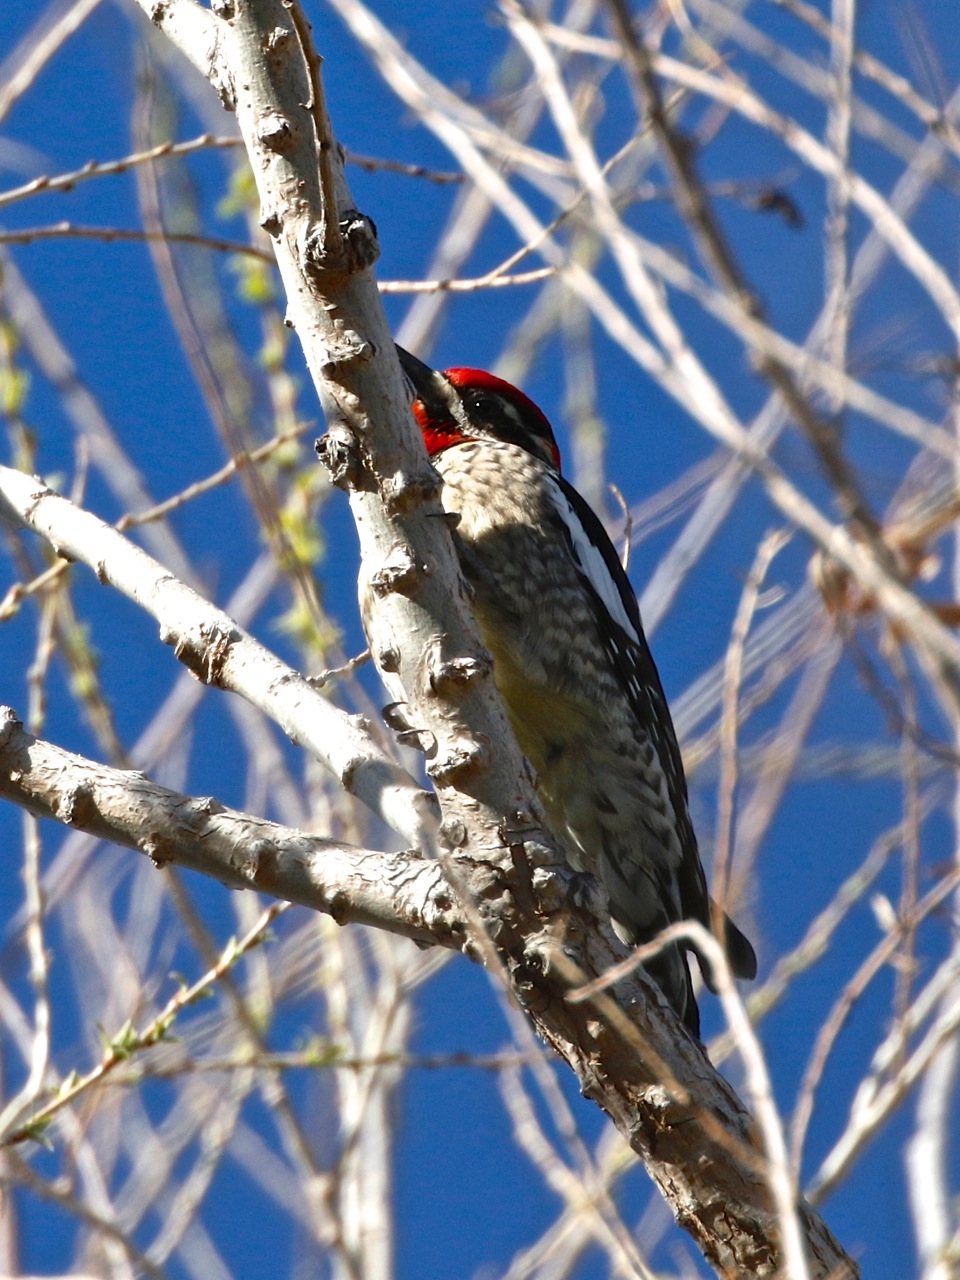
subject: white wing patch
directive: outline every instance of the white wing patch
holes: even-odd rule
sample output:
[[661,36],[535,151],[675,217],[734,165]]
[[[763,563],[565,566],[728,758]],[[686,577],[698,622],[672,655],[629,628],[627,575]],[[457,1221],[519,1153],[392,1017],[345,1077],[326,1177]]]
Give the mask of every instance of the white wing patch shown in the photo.
[[640,643],[635,624],[629,617],[619,591],[601,552],[590,538],[566,496],[556,484],[550,484],[550,495],[555,508],[569,531],[576,559],[582,572],[592,585],[612,618],[621,626],[628,636]]

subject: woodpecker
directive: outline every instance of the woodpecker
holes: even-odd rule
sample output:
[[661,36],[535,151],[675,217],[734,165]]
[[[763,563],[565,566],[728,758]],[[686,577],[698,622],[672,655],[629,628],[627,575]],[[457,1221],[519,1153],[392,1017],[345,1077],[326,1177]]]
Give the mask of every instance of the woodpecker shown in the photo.
[[[607,893],[612,927],[627,945],[649,941],[672,922],[692,918],[711,928],[711,904],[690,816],[681,755],[661,683],[643,631],[636,598],[616,552],[597,515],[561,474],[559,449],[547,418],[523,392],[488,372],[460,367],[437,372],[398,346],[399,359],[413,396],[413,410],[434,466],[442,479],[443,509],[459,517],[454,534],[482,638],[494,661],[493,674],[521,748],[536,772],[538,792],[552,830],[564,843],[572,869],[597,876]],[[699,1037],[699,1020],[685,948],[672,944],[646,966],[689,1031]],[[749,940],[726,918],[724,943],[735,974],[748,979],[756,975],[756,958]]]

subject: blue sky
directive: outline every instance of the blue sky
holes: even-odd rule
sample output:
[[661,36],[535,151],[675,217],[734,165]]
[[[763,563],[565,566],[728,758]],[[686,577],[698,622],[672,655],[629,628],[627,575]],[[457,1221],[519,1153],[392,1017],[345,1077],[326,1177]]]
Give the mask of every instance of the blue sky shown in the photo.
[[[143,245],[64,238],[11,248],[11,258],[41,302],[77,369],[157,501],[217,469],[226,458],[168,316],[149,254]],[[557,1202],[512,1140],[492,1072],[453,1068],[409,1073],[396,1102],[397,1275],[402,1278],[495,1275],[554,1218]],[[810,736],[808,770],[791,786],[762,847],[741,920],[758,943],[762,976],[797,942],[876,838],[902,815],[899,778],[817,774],[815,748],[855,752],[897,744],[889,722],[849,656],[844,658]],[[128,7],[104,3],[0,126],[3,187],[128,153],[141,27]],[[805,217],[801,228],[727,200],[720,213],[772,321],[791,338],[803,339],[822,301],[823,184],[767,136],[733,121],[702,157],[705,179],[782,182]],[[714,451],[704,431],[614,345],[595,336],[597,399],[608,475],[632,503],[642,503]],[[653,646],[668,694],[678,706],[696,678],[721,659],[757,541],[781,517],[752,481],[657,630]],[[876,388],[936,421],[946,400],[942,383],[912,371],[918,356],[949,352],[947,329],[905,271],[890,263],[853,319],[852,362]],[[329,111],[342,142],[358,152],[452,171],[452,157],[388,93],[333,13],[314,2],[309,11],[322,54]],[[76,610],[87,619],[121,742],[132,747],[180,675],[152,622],[82,572],[74,574]],[[873,1278],[911,1274],[914,1265],[901,1160],[913,1113],[909,1101],[826,1205],[824,1217]],[[760,1030],[778,1098],[788,1115],[822,1014],[879,935],[875,914],[861,902],[824,960],[798,981]],[[490,71],[509,43],[502,23],[489,8],[417,2],[374,6],[437,77],[482,100],[491,90]],[[458,188],[350,168],[357,205],[376,220],[382,243],[381,280],[421,277]],[[457,957],[418,992],[412,1048],[421,1053],[496,1052],[510,1038],[501,1009],[484,973]],[[207,1202],[208,1227],[235,1276],[300,1275],[288,1223],[267,1212],[250,1181],[227,1162]],[[241,582],[263,545],[241,489],[218,490],[175,516],[173,524],[212,598],[222,606]],[[828,1065],[804,1163],[808,1177],[835,1140],[888,1013],[893,976],[887,968],[857,1007]],[[496,365],[522,327],[534,295],[520,288],[456,296],[449,302],[428,358],[439,364]],[[243,808],[248,796],[242,744],[220,698],[207,692],[188,747],[160,779]],[[53,224],[138,226],[136,187],[127,176],[102,179],[3,209],[4,229]],[[322,595],[349,655],[363,648],[355,601],[356,546],[346,501],[335,492],[323,506]],[[737,343],[687,299],[675,298],[676,314],[737,412],[749,421],[768,394]],[[70,478],[76,468],[76,435],[61,400],[24,352],[32,383],[23,414],[36,434],[39,471]],[[844,441],[877,510],[882,511],[913,452],[901,439],[849,414]],[[22,1194],[21,1258],[26,1272],[55,1273],[70,1265],[75,1225],[60,1211]],[[59,920],[51,925],[57,1065],[88,1062],[92,1038],[78,1023],[69,970],[56,956],[71,935]],[[25,715],[37,616],[27,609],[0,629],[0,695]],[[540,345],[523,385],[552,418],[566,456],[574,459],[559,339]],[[958,245],[953,191],[940,188],[930,195],[914,222],[920,239],[954,279]],[[890,5],[874,4],[860,14],[857,40],[907,76],[918,66]],[[229,159],[205,153],[188,164],[209,234],[241,239],[243,218],[208,212],[225,193]],[[80,754],[98,755],[97,743],[65,693],[67,675],[54,663],[44,736]],[[736,68],[814,132],[823,128],[823,110],[757,59],[741,55]],[[804,441],[790,430],[777,447],[777,460],[832,517],[831,499]],[[2,805],[0,843],[12,858],[0,892],[4,920],[20,909],[20,814]],[[230,267],[216,262],[232,326],[248,353],[260,342],[258,313],[239,296]],[[191,891],[212,932],[223,941],[236,927],[232,904],[219,885],[190,878]],[[682,526],[676,521],[652,532],[634,550],[630,575],[639,594]],[[469,275],[488,270],[517,246],[504,219],[492,218],[465,269]],[[313,994],[290,1002],[272,1031],[278,1046],[302,1040],[322,1013]],[[882,148],[858,136],[854,156],[870,182],[887,192],[903,166]],[[956,19],[948,0],[918,6],[952,86],[959,50],[936,38]],[[715,804],[716,761],[707,760],[691,777],[693,807],[707,848]],[[641,233],[685,254],[671,209],[653,200],[636,214]],[[772,578],[790,595],[803,591],[810,544],[798,535],[778,561]],[[276,623],[287,602],[275,591],[252,626],[258,637],[295,663],[298,652]],[[230,123],[213,98],[199,109],[181,105],[174,134],[183,139]],[[597,136],[602,157],[621,145],[625,92],[611,85]],[[924,871],[952,857],[952,834],[942,812],[923,827]],[[770,4],[750,10],[758,25],[801,50],[815,41]],[[93,458],[84,503],[109,520],[123,507]],[[789,683],[748,723],[745,746],[780,724],[795,686]],[[23,949],[8,929],[0,975],[23,1000],[28,990]],[[603,1119],[561,1071],[562,1088],[586,1137],[596,1141]],[[34,3],[6,0],[3,57],[37,15]],[[637,1221],[650,1195],[637,1170],[621,1183],[620,1206],[627,1223]],[[323,430],[320,410],[295,350],[288,365],[300,384],[297,412]],[[272,432],[267,387],[255,371],[251,422],[264,439]],[[917,123],[871,85],[857,88],[915,138]],[[926,973],[944,949],[947,930],[935,924],[920,947]],[[929,733],[944,736],[943,715],[925,693],[920,710]],[[896,902],[902,872],[894,860],[877,887]],[[53,863],[64,836],[44,823],[44,865]],[[701,1002],[707,1034],[722,1029],[717,1005],[706,995]],[[399,329],[410,303],[394,295],[385,300],[392,325]],[[119,912],[132,853],[116,857]],[[607,258],[599,277],[620,300],[624,290]],[[577,1276],[606,1275],[600,1255],[587,1255]],[[666,1269],[678,1237],[669,1235],[651,1260]],[[531,141],[556,150],[556,136],[544,120]],[[146,1088],[146,1106],[163,1113],[163,1085]],[[303,1083],[291,1083],[309,1115],[323,1126]],[[15,572],[6,555],[0,562],[0,596]],[[855,249],[867,232],[857,213],[850,229]],[[256,1114],[250,1122],[272,1142],[271,1126]],[[292,772],[303,776],[295,751],[284,747]],[[523,188],[542,216],[547,201]],[[368,672],[363,687],[379,698]]]

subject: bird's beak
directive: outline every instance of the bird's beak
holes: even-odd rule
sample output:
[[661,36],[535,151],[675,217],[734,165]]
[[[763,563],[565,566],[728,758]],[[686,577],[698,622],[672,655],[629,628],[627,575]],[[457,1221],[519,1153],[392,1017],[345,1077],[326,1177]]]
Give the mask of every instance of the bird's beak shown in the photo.
[[403,373],[415,400],[420,402],[424,416],[432,422],[439,423],[456,420],[459,403],[454,389],[444,374],[427,365],[398,345],[396,348]]
[[433,398],[436,394],[436,371],[424,363],[400,346],[396,344],[396,349],[405,378],[414,396],[421,399]]

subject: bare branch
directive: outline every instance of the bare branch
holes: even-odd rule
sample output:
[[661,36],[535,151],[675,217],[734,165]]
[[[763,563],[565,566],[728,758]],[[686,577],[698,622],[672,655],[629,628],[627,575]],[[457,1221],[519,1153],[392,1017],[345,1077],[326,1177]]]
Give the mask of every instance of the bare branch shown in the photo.
[[227,808],[213,798],[188,797],[152,782],[141,772],[109,768],[61,749],[26,732],[11,708],[0,708],[0,795],[34,813],[147,855],[157,866],[178,865],[215,877],[232,889],[254,889],[331,915],[338,923],[363,922],[425,942],[459,946],[463,931],[443,909],[430,908],[425,915],[411,905],[433,900],[444,884],[437,863],[416,853],[386,854],[321,838]]
[[88,512],[84,512],[34,478],[0,466],[0,513],[8,520],[29,527],[47,539],[58,555],[89,564],[101,582],[114,586],[159,621],[161,641],[174,647],[175,655],[203,682],[237,693],[278,723],[293,741],[307,747],[340,781],[414,845],[431,822],[428,798],[409,775],[386,756],[364,724],[337,709],[298,674],[265,649],[231,619],[204,600],[116,530]]

